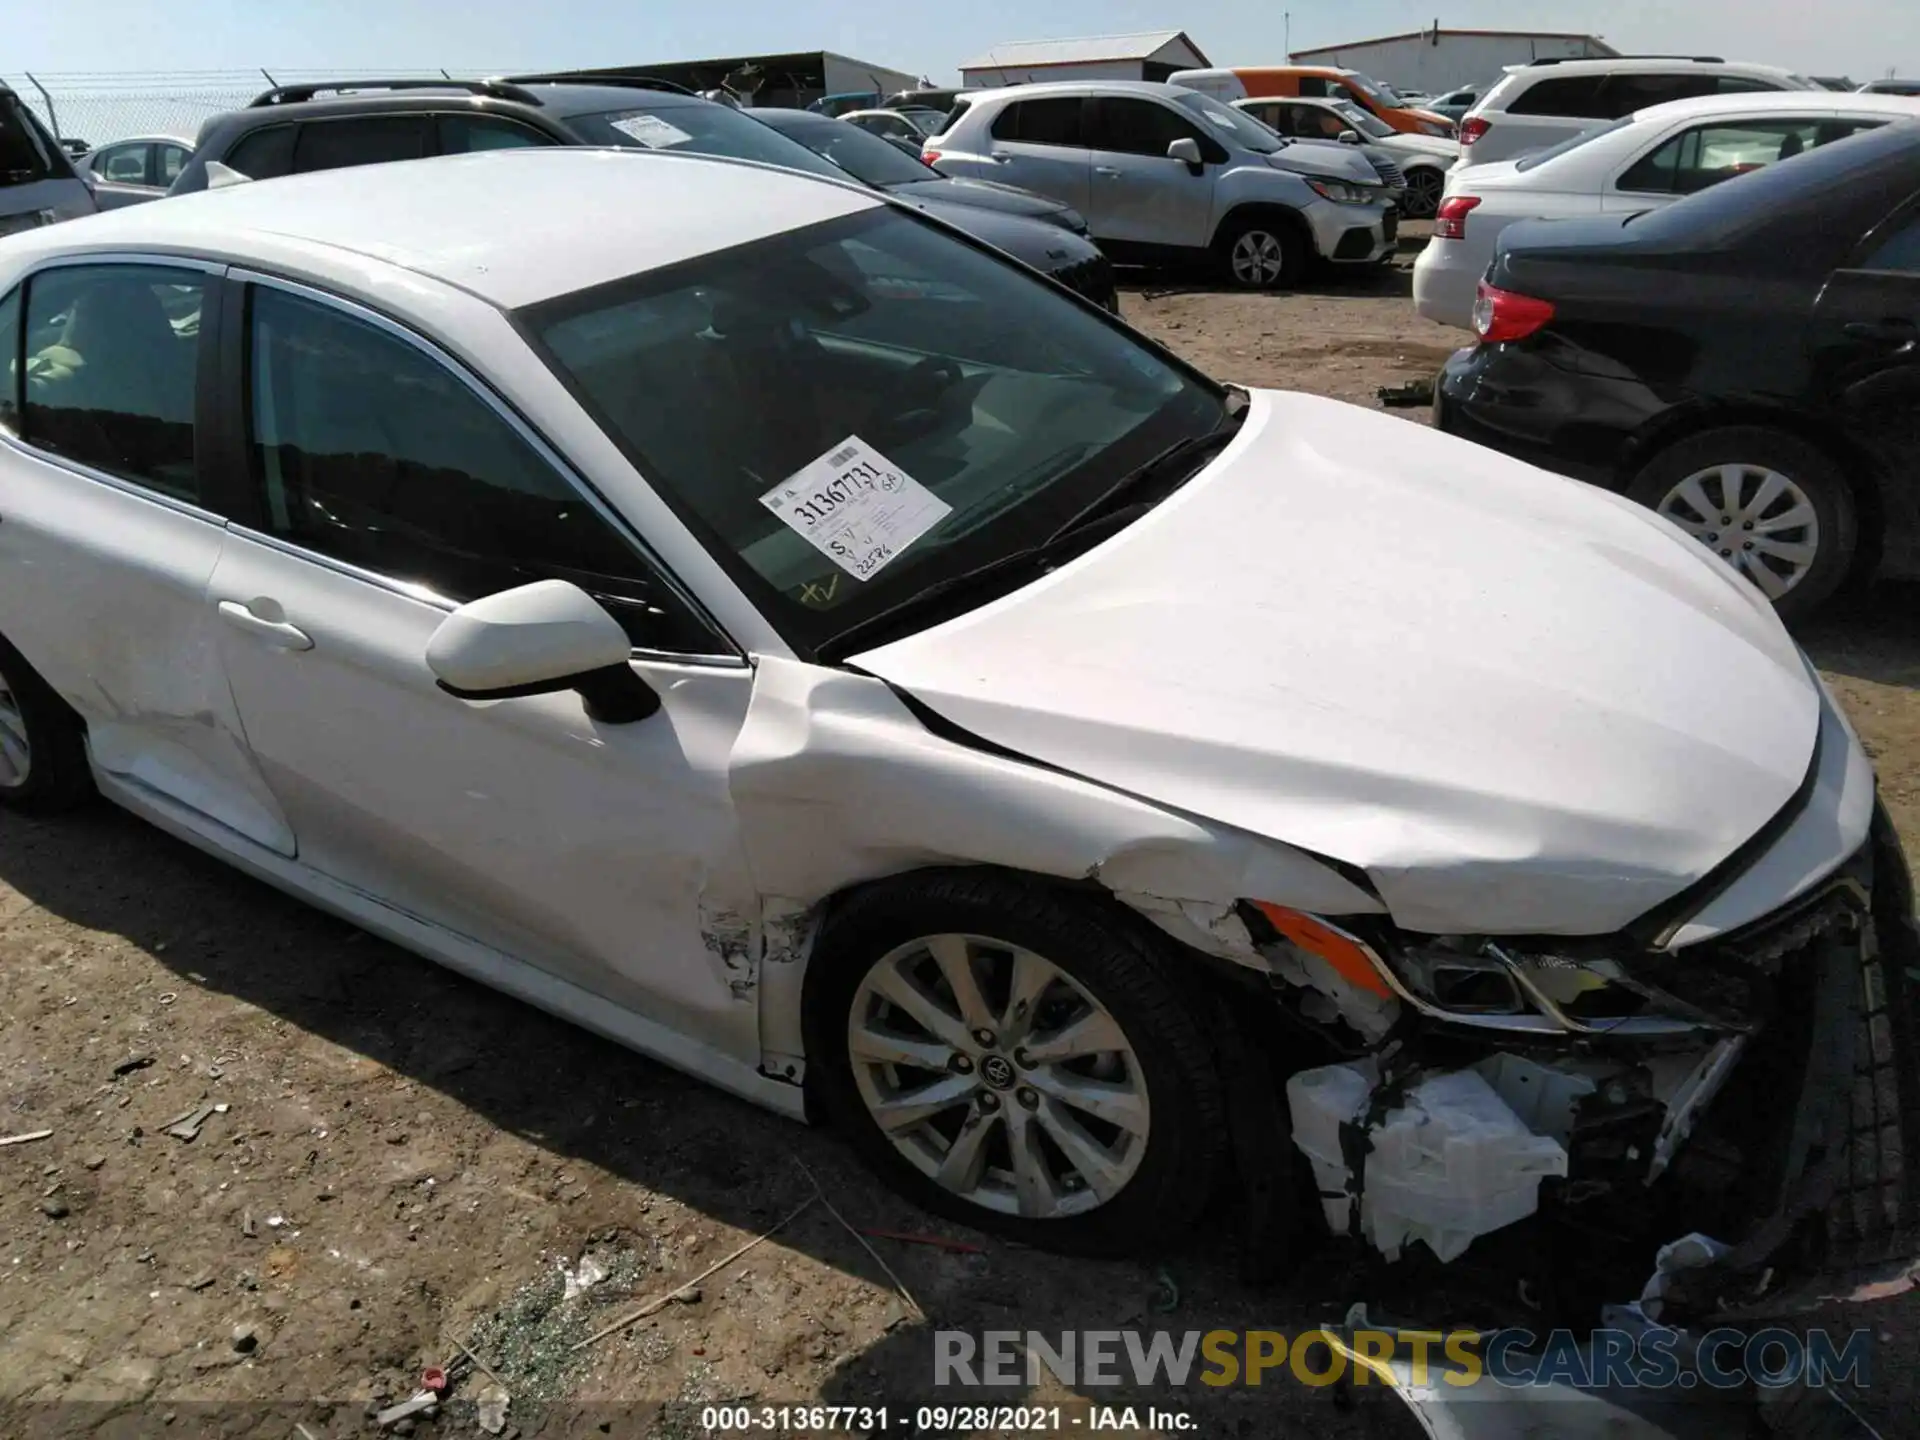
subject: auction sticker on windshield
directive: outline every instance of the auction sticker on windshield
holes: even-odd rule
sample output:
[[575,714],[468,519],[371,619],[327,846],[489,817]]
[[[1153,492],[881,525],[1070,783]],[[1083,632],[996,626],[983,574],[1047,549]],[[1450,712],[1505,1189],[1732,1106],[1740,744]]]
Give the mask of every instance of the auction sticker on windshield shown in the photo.
[[609,120],[611,126],[640,145],[652,149],[669,148],[686,143],[693,138],[690,134],[654,115],[643,113],[636,113]]
[[872,577],[952,512],[950,505],[854,436],[761,495],[761,503],[828,557],[838,567],[861,581]]

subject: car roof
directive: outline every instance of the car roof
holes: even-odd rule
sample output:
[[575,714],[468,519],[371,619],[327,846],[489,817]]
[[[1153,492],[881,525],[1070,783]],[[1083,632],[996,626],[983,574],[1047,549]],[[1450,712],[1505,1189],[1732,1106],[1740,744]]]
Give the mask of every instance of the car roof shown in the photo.
[[409,113],[452,109],[544,115],[558,119],[613,110],[659,109],[713,103],[696,96],[632,85],[542,82],[513,84],[513,90],[530,97],[534,103],[507,93],[488,93],[450,84],[445,88],[427,85],[331,94],[307,100],[250,105],[218,115],[201,133],[215,126],[254,128],[272,124],[372,113]]
[[234,185],[110,211],[24,234],[9,246],[11,255],[40,257],[92,251],[186,253],[261,265],[291,249],[312,258],[327,250],[368,257],[459,287],[507,310],[884,204],[867,188],[745,161],[629,149],[580,146],[523,148],[346,168]]
[[971,91],[958,98],[976,102],[1098,94],[1133,94],[1163,98],[1177,98],[1183,95],[1200,93],[1186,87],[1163,82],[1093,79],[1045,82]]
[[97,153],[104,150],[130,144],[142,144],[165,143],[181,145],[189,149],[193,148],[194,142],[191,138],[177,133],[151,133],[117,137],[90,147],[90,153]]
[[1850,93],[1817,90],[1761,92],[1708,96],[1665,102],[1634,112],[1632,119],[1655,121],[1720,116],[1736,117],[1759,114],[1854,114],[1920,118],[1920,99],[1895,95]]
[[1522,78],[1531,80],[1602,73],[1676,72],[1697,71],[1717,74],[1724,73],[1751,74],[1795,80],[1802,78],[1784,67],[1758,63],[1678,56],[1619,56],[1613,57],[1561,60],[1546,64],[1538,63],[1505,66],[1504,79]]

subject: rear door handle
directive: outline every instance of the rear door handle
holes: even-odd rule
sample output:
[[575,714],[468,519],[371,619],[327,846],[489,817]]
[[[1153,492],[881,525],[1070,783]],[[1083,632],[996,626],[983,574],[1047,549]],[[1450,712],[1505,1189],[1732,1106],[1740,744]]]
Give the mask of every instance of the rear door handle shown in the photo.
[[997,164],[1006,164],[1010,162],[1013,157],[1009,154],[1005,152],[990,152],[988,159]]
[[1117,178],[1122,174],[1121,170],[1117,168],[1111,167],[1095,166],[1094,173],[1098,175]]
[[1850,338],[1888,344],[1911,346],[1920,341],[1920,327],[1908,319],[1889,318],[1879,321],[1858,321],[1845,323],[1843,333]]
[[313,649],[313,641],[308,634],[290,623],[265,619],[255,614],[247,605],[233,601],[220,601],[217,608],[221,618],[234,627],[253,635],[278,648],[296,651]]

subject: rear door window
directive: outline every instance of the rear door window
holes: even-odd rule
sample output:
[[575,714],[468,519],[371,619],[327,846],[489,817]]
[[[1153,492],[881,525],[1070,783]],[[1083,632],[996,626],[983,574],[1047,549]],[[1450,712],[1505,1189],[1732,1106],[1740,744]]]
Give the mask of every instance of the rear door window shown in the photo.
[[1599,91],[1597,117],[1608,119],[1622,118],[1652,106],[1716,93],[1717,76],[1689,72],[1644,73],[1614,73],[1605,77]]
[[311,122],[302,126],[295,151],[295,170],[300,173],[419,158],[426,152],[427,116],[406,115],[400,116],[378,116]]
[[180,145],[168,143],[162,143],[156,146],[156,183],[163,187],[171,187],[190,157],[190,150]]
[[1033,144],[1073,147],[1084,147],[1086,143],[1083,122],[1084,103],[1079,97],[1061,97],[1037,100],[1017,101],[1007,106],[992,122],[991,133],[995,139]]
[[1602,118],[1599,108],[1599,92],[1604,75],[1545,77],[1528,86],[1505,107],[1508,114],[1539,116],[1581,118]]
[[282,177],[292,172],[296,127],[287,123],[263,128],[243,137],[229,152],[222,163],[250,179],[259,180]]
[[203,271],[148,265],[97,264],[53,268],[34,275],[28,285],[24,345],[26,364],[24,439],[33,445],[180,500],[200,502],[195,461],[195,398],[201,312],[208,276]]
[[1788,159],[1859,131],[1877,127],[1878,121],[1836,121],[1810,118],[1698,125],[1668,140],[1628,169],[1619,179],[1617,189],[1631,192],[1689,195],[1783,159]]

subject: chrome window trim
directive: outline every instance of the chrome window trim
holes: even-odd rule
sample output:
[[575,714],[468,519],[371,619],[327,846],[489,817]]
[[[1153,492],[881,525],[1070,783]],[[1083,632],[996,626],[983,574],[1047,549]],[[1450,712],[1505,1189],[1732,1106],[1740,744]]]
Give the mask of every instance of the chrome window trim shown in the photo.
[[[733,652],[714,655],[632,648],[634,658],[659,658],[681,663],[744,667],[747,655],[730,633],[686,587],[617,509],[608,503],[566,458],[468,367],[422,334],[363,304],[310,285],[241,266],[226,267],[227,278],[238,283],[269,288],[331,308],[404,343],[448,373],[499,418],[652,569],[662,584],[717,638],[734,647]],[[312,560],[342,574],[451,611],[457,604],[415,583],[367,571],[286,540],[229,522],[232,530],[296,557]],[[247,445],[251,447],[252,415],[240,416]],[[250,343],[250,313],[246,318]]]
[[225,528],[229,523],[226,517],[197,505],[147,488],[138,482],[100,470],[70,457],[36,447],[0,426],[0,444],[26,458],[46,463],[79,479],[93,482],[140,500],[146,501],[195,519]]
[[[41,448],[0,424],[0,443],[28,458],[42,461],[75,476],[214,525],[226,526],[227,517],[196,504],[155,491],[140,481],[108,472],[64,454]],[[23,332],[29,322],[23,295],[33,277],[48,270],[82,266],[135,265],[200,271],[217,279],[229,270],[225,263],[200,257],[137,251],[102,251],[45,257],[19,273],[6,293],[21,292],[23,297],[19,323]]]

